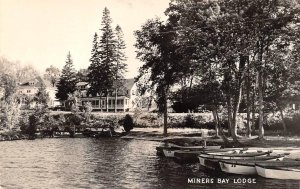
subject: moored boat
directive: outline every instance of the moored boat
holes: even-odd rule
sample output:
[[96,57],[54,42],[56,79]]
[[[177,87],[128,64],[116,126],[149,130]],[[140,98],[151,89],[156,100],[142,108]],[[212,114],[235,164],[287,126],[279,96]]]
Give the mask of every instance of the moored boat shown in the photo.
[[255,166],[258,176],[259,175],[265,178],[278,179],[279,179],[300,180],[300,161],[278,161],[273,162],[270,162],[256,163]]
[[254,152],[250,152],[246,151],[246,152],[241,151],[240,153],[236,152],[232,153],[233,152],[204,152],[200,154],[202,158],[203,157],[221,159],[252,159],[259,156],[264,156],[269,155],[273,152],[271,151],[266,151]]
[[170,148],[172,149],[166,149],[168,148],[163,149],[164,156],[167,157],[174,158],[175,156],[175,152],[182,150],[189,151],[211,151],[220,150],[221,146],[210,146],[202,147],[204,146],[200,147],[193,146],[186,148],[174,149]]
[[199,158],[200,166],[201,166],[206,169],[216,171],[221,171],[221,168],[219,162],[221,160],[235,159],[243,160],[241,159],[248,160],[252,160],[259,159],[260,156],[265,156],[270,154],[271,152],[269,151],[267,152],[246,152],[241,154],[233,153],[216,153],[210,154],[206,152],[201,153],[198,157]]
[[163,150],[165,149],[172,150],[176,150],[180,149],[180,146],[174,144],[168,143],[165,144],[161,146],[157,146],[156,149],[158,157],[159,156],[164,156],[164,154]]
[[216,152],[214,153],[221,152],[228,152],[235,153],[233,152],[239,153],[243,151],[247,151],[249,149],[245,148],[226,148],[222,149],[218,149],[212,150],[214,149],[209,149],[198,151],[180,150],[175,151],[174,154],[174,161],[181,164],[188,163],[195,163],[199,162],[198,156],[202,153],[205,152]]
[[284,157],[283,153],[278,155],[262,156],[260,156],[253,160],[242,159],[240,160],[220,160],[219,163],[220,167],[223,172],[232,174],[249,175],[253,175],[257,174],[255,166],[255,163],[262,163],[266,161],[282,161]]
[[212,150],[216,149],[220,149],[222,147],[220,146],[181,146],[173,144],[164,144],[166,145],[156,147],[157,153],[157,155],[161,156],[170,157],[174,157],[174,152],[178,150],[195,151]]

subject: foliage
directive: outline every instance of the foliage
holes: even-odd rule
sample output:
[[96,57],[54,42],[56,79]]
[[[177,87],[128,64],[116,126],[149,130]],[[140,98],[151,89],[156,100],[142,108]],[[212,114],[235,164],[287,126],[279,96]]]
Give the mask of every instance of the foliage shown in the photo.
[[113,31],[111,27],[112,20],[110,16],[110,12],[106,7],[103,11],[102,21],[101,26],[102,26],[100,30],[102,34],[98,42],[98,36],[96,33],[94,36],[92,52],[92,55],[90,59],[91,64],[88,69],[89,71],[88,77],[88,81],[90,85],[89,93],[93,95],[99,94],[106,93],[111,89],[113,85],[114,75],[115,48],[115,36]]
[[16,127],[19,122],[19,121],[21,114],[20,105],[18,99],[15,97],[17,96],[11,96],[13,97],[9,97],[5,102],[4,100],[1,111],[1,123],[2,127],[7,129],[10,130],[11,130]]
[[19,127],[21,131],[25,133],[27,128],[29,124],[29,113],[24,112],[20,114],[22,115],[21,116],[19,121],[18,126]]
[[[98,35],[99,34],[95,33],[93,41],[91,56],[90,61],[91,63],[88,69],[87,81],[89,82],[90,86],[88,93],[95,96],[104,94],[108,95],[108,94],[114,87],[116,100],[117,99],[118,89],[123,86],[124,78],[124,73],[126,72],[127,66],[125,62],[127,58],[124,51],[126,47],[123,34],[121,27],[117,25],[114,32],[111,27],[112,21],[110,15],[110,11],[106,7],[103,11],[102,21],[100,30],[101,34],[100,39],[98,39]],[[115,109],[116,112],[116,106]]]
[[37,132],[37,128],[39,120],[40,119],[36,116],[38,115],[31,114],[29,117],[29,124],[25,131],[26,134],[30,134],[28,135],[32,137],[30,138],[35,138],[35,133]]
[[35,101],[36,102],[38,106],[47,106],[50,100],[49,94],[46,90],[46,88],[45,84],[42,83],[38,90],[38,91],[35,95],[33,99],[33,101]]
[[137,80],[141,79],[144,76],[148,76],[149,81],[146,85],[138,87],[142,94],[145,90],[142,88],[144,87],[148,88],[150,83],[150,87],[155,89],[157,97],[160,112],[164,111],[164,102],[168,98],[167,95],[170,87],[178,82],[183,71],[186,66],[180,64],[181,58],[181,54],[177,53],[176,50],[179,46],[179,44],[174,43],[174,39],[176,36],[176,34],[170,31],[174,29],[176,22],[174,24],[171,20],[165,24],[158,19],[147,20],[146,24],[143,25],[141,30],[135,32],[135,34],[137,41],[135,45],[137,49],[137,58],[144,62],[143,66],[140,68],[139,73]]
[[[284,122],[286,123],[287,130],[287,134],[292,135],[300,135],[300,129],[299,124],[300,120],[300,116],[299,114],[295,114],[293,115],[288,117],[288,116],[284,118]],[[286,134],[282,132],[282,119],[278,117],[272,119],[270,118],[266,118],[267,121],[264,123],[265,129],[266,131],[270,131],[277,132],[281,135],[285,135]],[[258,124],[257,122],[256,124]]]
[[90,122],[91,117],[91,113],[93,109],[92,106],[93,105],[89,102],[88,102],[84,104],[83,109],[83,114],[85,118],[86,123],[87,122]]
[[164,135],[167,135],[167,118],[168,116],[167,103],[169,96],[170,88],[180,81],[185,72],[188,67],[187,65],[182,64],[182,55],[177,50],[181,44],[175,43],[175,39],[177,36],[176,32],[172,32],[178,24],[178,19],[171,18],[165,23],[158,19],[147,20],[147,21],[142,27],[142,29],[135,32],[136,40],[135,46],[137,49],[137,58],[145,63],[141,66],[139,70],[139,74],[136,79],[136,81],[147,78],[147,82],[143,84],[139,85],[138,86],[141,95],[143,95],[148,88],[155,90],[156,95],[156,99],[158,107],[158,112],[164,114]]
[[114,55],[115,61],[114,65],[115,69],[114,73],[115,77],[115,81],[114,86],[116,88],[123,86],[122,80],[123,82],[124,78],[124,75],[127,70],[127,64],[125,63],[127,59],[126,55],[125,54],[126,45],[125,44],[123,31],[119,25],[117,25],[115,29],[115,37],[116,35],[115,44],[115,53]]
[[21,82],[37,77],[39,75],[37,71],[33,66],[29,65],[24,65],[26,66],[20,67],[21,68],[17,69],[16,74],[16,80],[17,82]]
[[187,127],[192,128],[197,128],[198,126],[197,122],[195,121],[191,115],[187,115],[184,119],[184,123]]
[[113,86],[115,90],[115,112],[117,112],[117,102],[118,90],[122,87],[124,86],[124,75],[127,70],[127,64],[124,62],[128,59],[127,58],[125,54],[126,45],[125,44],[123,32],[120,26],[118,24],[115,29],[116,40],[115,41],[115,48],[114,59],[115,57],[114,66],[114,86]]
[[38,72],[36,70],[33,66],[29,65],[22,66],[19,61],[13,61],[1,56],[0,59],[0,78],[5,75],[9,76],[10,78],[18,83],[19,82],[23,82],[29,79],[34,78],[38,76]]
[[89,71],[88,69],[80,69],[77,73],[77,77],[78,81],[84,82],[88,82],[88,76],[87,78]]
[[194,85],[194,86],[190,88],[185,88],[187,87],[182,88],[177,91],[173,92],[171,98],[170,98],[173,103],[172,107],[175,111],[180,113],[185,112],[190,112],[188,111],[196,112],[200,110],[198,109],[212,110],[212,106],[216,106],[224,104],[223,101],[224,101],[221,89],[220,88],[220,83],[216,82],[212,82],[206,83],[206,85],[203,81],[201,84]]
[[59,78],[61,73],[59,69],[60,68],[54,67],[52,64],[50,67],[46,68],[44,78],[50,81],[53,87],[54,87]]
[[76,85],[77,81],[76,72],[74,68],[73,67],[73,60],[72,60],[70,52],[69,52],[67,56],[66,64],[64,65],[61,76],[60,77],[57,86],[57,91],[56,96],[59,100],[63,101],[67,100],[69,95],[73,93],[76,89]]
[[4,90],[4,96],[3,94],[4,100],[6,100],[14,94],[15,94],[15,93],[17,89],[17,84],[15,80],[11,75],[5,74],[1,74],[0,77],[0,88],[3,88]]
[[[286,54],[284,48],[289,49],[295,45],[299,28],[298,20],[299,16],[299,2],[293,1],[279,1],[275,0],[267,1],[254,0],[236,1],[232,1],[220,0],[222,1],[172,0],[166,12],[169,22],[171,19],[176,27],[171,30],[164,33],[158,29],[148,30],[149,35],[153,38],[142,37],[150,44],[158,36],[165,34],[175,35],[170,41],[174,44],[180,44],[175,51],[177,55],[181,55],[182,61],[188,69],[183,73],[183,78],[190,78],[194,75],[200,78],[201,84],[204,82],[204,84],[217,82],[221,84],[220,90],[223,97],[223,104],[226,104],[227,109],[228,121],[233,139],[237,141],[236,133],[237,129],[237,115],[243,95],[243,90],[245,81],[249,81],[247,94],[250,94],[250,87],[253,87],[253,101],[257,100],[259,115],[260,130],[259,135],[261,139],[263,136],[263,129],[262,125],[263,117],[263,107],[266,87],[264,83],[270,82],[275,86],[271,78],[275,78],[280,76],[280,65],[284,59],[276,59],[275,57],[279,55]],[[159,56],[159,46],[149,45],[145,54],[149,57],[154,51]],[[164,67],[171,68],[179,63],[173,60],[172,64]],[[147,68],[147,62],[149,59],[144,58],[144,68]],[[144,76],[147,72],[143,70],[139,73]],[[292,53],[288,53],[284,58],[291,57]],[[254,78],[257,74],[257,86]],[[155,78],[150,78],[151,82],[155,81]],[[279,84],[284,85],[283,79]],[[250,104],[256,104],[255,101]],[[255,111],[255,107],[251,110]]]
[[122,122],[123,122],[123,126],[125,131],[128,132],[133,129],[134,125],[133,118],[128,114],[126,114]]

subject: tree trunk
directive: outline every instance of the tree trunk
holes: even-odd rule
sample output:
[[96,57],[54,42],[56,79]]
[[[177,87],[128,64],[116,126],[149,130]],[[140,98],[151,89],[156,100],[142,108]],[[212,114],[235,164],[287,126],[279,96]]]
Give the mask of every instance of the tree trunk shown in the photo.
[[219,125],[216,114],[217,114],[217,112],[214,108],[212,111],[212,112],[215,124],[216,137],[219,137]]
[[236,137],[237,135],[237,120],[240,104],[242,96],[242,87],[240,83],[238,94],[234,96],[235,99],[234,100],[235,104],[234,102],[233,116],[232,120],[233,126],[233,130],[235,134]]
[[108,109],[108,100],[109,102],[108,97],[108,92],[107,90],[106,99],[106,112],[110,111]]
[[251,132],[250,115],[250,109],[251,105],[250,100],[250,67],[249,60],[248,58],[247,74],[246,91],[246,103],[247,121],[246,125],[247,133],[247,137],[251,137]]
[[216,124],[216,128],[218,128],[221,137],[225,144],[225,146],[228,146],[230,143],[226,136],[225,135],[221,126],[220,125],[219,117],[216,109],[215,109],[212,111],[214,119]]
[[258,74],[258,101],[259,117],[259,139],[263,139],[264,135],[263,120],[263,80],[261,71],[259,71]]
[[235,125],[236,127],[235,123],[236,124],[234,120],[232,119],[234,119],[232,111],[231,96],[227,95],[227,102],[228,118],[228,123],[230,132],[229,132],[234,142],[238,142],[237,136],[236,134],[236,130]]
[[258,103],[259,121],[259,139],[263,139],[264,135],[263,120],[263,83],[263,62],[264,45],[264,41],[262,37],[260,37],[258,43],[258,49],[259,53],[258,56],[259,65],[258,70]]
[[74,123],[74,129],[73,127],[74,131],[74,136],[75,138],[76,131],[76,127]]
[[287,133],[287,129],[286,124],[284,118],[284,116],[282,108],[279,108],[280,113],[282,122],[283,129],[283,133],[286,137]]
[[167,122],[168,117],[167,104],[167,99],[165,95],[164,104],[164,135],[166,138],[167,134],[168,120]]
[[166,89],[164,91],[164,136],[166,137],[168,135],[167,131],[168,123],[168,119],[167,121],[168,117],[168,112],[167,101],[168,97],[167,99],[168,95],[168,89],[166,86]]
[[117,101],[118,93],[117,95],[118,89],[116,87],[115,92],[115,103],[114,108],[115,110],[113,111],[117,112]]
[[252,131],[252,134],[255,134],[255,118],[256,120],[255,111],[256,110],[255,103],[255,91],[256,93],[255,89],[255,85],[253,89],[252,100],[252,106],[251,104],[252,108],[252,114],[251,118],[252,118],[251,122],[252,122],[251,126],[252,130],[251,128]]

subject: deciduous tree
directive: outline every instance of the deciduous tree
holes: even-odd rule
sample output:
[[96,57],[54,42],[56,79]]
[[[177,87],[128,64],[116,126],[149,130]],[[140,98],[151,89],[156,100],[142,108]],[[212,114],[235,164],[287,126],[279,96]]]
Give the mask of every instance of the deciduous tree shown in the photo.
[[52,65],[48,68],[46,68],[45,72],[46,72],[44,76],[45,78],[46,79],[50,81],[53,87],[54,87],[59,78],[61,73],[59,69],[60,68],[57,68]]

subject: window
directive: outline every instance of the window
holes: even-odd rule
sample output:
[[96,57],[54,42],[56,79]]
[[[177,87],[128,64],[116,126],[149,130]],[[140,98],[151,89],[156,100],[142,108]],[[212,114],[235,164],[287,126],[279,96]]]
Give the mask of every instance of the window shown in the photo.
[[31,90],[27,90],[27,93],[31,93]]
[[132,90],[132,95],[135,95],[135,90]]
[[123,105],[123,100],[117,100],[117,104],[119,105]]

